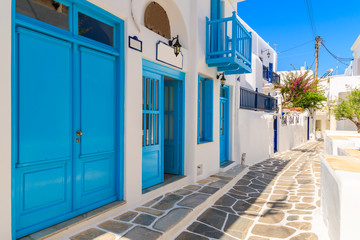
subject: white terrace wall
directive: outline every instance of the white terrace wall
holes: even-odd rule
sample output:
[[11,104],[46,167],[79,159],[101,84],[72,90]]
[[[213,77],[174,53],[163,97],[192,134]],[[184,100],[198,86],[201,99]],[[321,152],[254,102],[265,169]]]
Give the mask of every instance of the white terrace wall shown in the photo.
[[[236,150],[236,155],[239,162],[243,153],[246,153],[246,157],[245,164],[252,165],[265,160],[274,155],[274,114],[240,109],[237,114],[237,123],[238,125],[235,133],[238,139]],[[307,121],[306,114],[301,114],[299,117],[299,123],[289,124],[289,120],[287,125],[282,125],[281,122],[280,116],[278,116],[278,151],[281,152],[292,149],[307,141]]]
[[[287,124],[288,125],[282,125],[280,120],[278,131],[279,140],[278,149],[281,152],[286,151],[292,149],[301,144],[307,141],[307,119],[305,114],[302,114],[299,116],[300,120],[299,124],[289,124],[289,120]],[[311,128],[311,120],[310,118],[310,130]]]

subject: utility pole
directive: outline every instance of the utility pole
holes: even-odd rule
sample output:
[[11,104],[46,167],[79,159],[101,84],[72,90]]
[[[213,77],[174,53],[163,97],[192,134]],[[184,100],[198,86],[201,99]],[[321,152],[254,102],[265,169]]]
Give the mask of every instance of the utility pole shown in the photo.
[[315,47],[316,51],[315,56],[315,74],[314,79],[317,80],[318,74],[318,67],[319,61],[318,63],[319,58],[318,60],[319,56],[319,49],[321,42],[321,38],[322,37],[318,36],[314,39],[316,40]]

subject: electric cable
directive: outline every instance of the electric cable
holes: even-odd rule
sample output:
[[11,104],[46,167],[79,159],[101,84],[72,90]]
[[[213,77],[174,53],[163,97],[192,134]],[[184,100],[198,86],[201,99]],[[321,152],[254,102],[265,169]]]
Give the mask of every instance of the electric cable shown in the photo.
[[313,42],[313,40],[309,40],[311,41],[308,41],[299,45],[296,46],[283,51],[279,51],[278,54],[279,54],[290,51],[297,48],[301,47],[312,42]]

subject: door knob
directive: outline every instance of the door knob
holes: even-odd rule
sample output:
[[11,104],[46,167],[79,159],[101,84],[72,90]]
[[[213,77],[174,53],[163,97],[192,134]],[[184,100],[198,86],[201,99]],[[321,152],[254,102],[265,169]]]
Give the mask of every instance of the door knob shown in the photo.
[[81,136],[83,135],[82,131],[76,131],[76,135]]
[[80,138],[76,138],[76,143],[80,143]]

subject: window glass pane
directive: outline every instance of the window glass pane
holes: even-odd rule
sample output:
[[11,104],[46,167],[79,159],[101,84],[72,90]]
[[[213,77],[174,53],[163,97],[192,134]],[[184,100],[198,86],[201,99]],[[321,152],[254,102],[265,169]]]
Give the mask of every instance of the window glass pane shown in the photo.
[[220,130],[221,133],[219,134],[224,135],[224,120],[221,120],[221,130],[220,128],[221,132]]
[[153,145],[153,114],[149,114],[149,119],[150,117],[149,124],[149,129],[150,141],[149,145]]
[[169,123],[169,116],[167,114],[163,117],[165,117],[165,125],[164,123],[165,127],[165,132],[164,130],[165,134],[165,137],[164,137],[166,141],[168,139],[169,133],[168,128],[169,128],[168,124],[169,126],[168,121]]
[[146,114],[146,120],[145,118],[146,122],[146,144],[144,145],[148,146],[149,144],[149,114]]
[[155,144],[158,144],[158,114],[156,114],[155,117]]
[[79,12],[78,17],[78,34],[80,35],[91,39],[108,45],[113,46],[113,39],[114,33],[113,27],[109,25],[104,23],[84,14]]
[[145,78],[143,76],[142,87],[142,109],[145,110],[144,101],[144,93],[145,91],[144,86],[145,82]]
[[173,140],[174,138],[174,125],[173,120],[174,122],[174,116],[172,115],[170,115],[170,140]]
[[149,78],[146,78],[146,110],[149,110]]
[[169,100],[168,91],[168,87],[165,87],[165,112],[168,112],[169,110]]
[[154,110],[154,104],[153,106],[154,100],[154,93],[153,95],[154,89],[154,79],[149,80],[151,81],[150,90],[150,110]]
[[158,88],[159,82],[157,79],[155,82],[155,110],[158,110]]
[[142,114],[142,145],[143,147],[145,142],[144,141],[144,122],[145,114]]
[[69,7],[63,4],[56,1],[50,0],[16,0],[16,12],[38,20],[69,31]]
[[226,92],[224,88],[220,88],[220,97],[226,97]]
[[173,112],[174,110],[174,87],[170,87],[170,111]]
[[220,114],[221,118],[224,118],[224,109],[225,105],[222,101],[221,106],[220,112],[222,112]]

